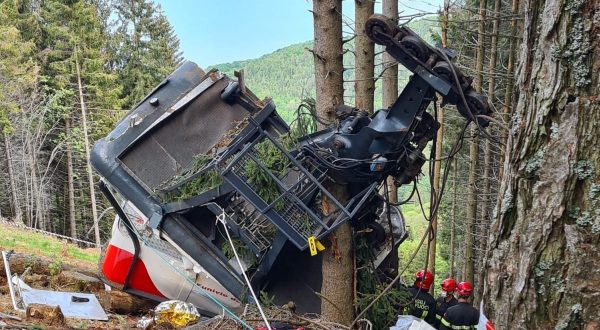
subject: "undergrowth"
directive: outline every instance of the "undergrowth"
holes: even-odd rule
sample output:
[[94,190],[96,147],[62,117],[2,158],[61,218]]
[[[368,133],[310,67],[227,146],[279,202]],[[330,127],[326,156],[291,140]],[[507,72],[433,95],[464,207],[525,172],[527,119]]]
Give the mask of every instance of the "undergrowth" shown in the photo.
[[[356,305],[359,313],[363,310],[377,297],[379,296],[388,283],[382,280],[382,276],[378,274],[374,266],[375,257],[375,249],[369,241],[363,236],[359,236],[356,240],[357,285],[357,298]],[[410,300],[407,291],[401,289],[397,287],[394,287],[387,292],[365,313],[364,318],[368,319],[373,325],[373,329],[386,329],[394,323],[399,313],[400,307],[407,304]]]

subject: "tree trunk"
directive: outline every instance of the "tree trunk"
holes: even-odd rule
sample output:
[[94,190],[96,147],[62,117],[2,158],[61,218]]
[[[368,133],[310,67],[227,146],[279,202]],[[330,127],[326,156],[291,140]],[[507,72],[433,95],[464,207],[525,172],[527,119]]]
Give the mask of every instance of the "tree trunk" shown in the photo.
[[[491,143],[490,139],[486,139],[485,145],[484,156],[483,191],[481,225],[481,234],[479,238],[479,253],[481,262],[485,257],[485,251],[488,239],[489,224],[491,221],[491,191],[492,159]],[[501,0],[495,0],[494,5],[494,19],[492,29],[490,55],[490,60],[488,70],[488,104],[493,105],[495,101],[495,87],[496,89],[495,73],[497,61],[497,54],[499,23],[499,18],[501,7]],[[477,275],[477,290],[478,294],[476,296],[475,305],[478,305],[482,295],[483,289],[483,268]],[[483,262],[478,263],[483,267]],[[491,133],[491,129],[488,129],[488,133]]]
[[[313,0],[314,29],[314,56],[316,91],[316,107],[318,115],[333,124],[335,117],[335,107],[343,102],[342,21],[342,7],[341,0]],[[331,245],[323,254],[322,269],[323,280],[320,294],[323,298],[321,304],[321,313],[323,318],[330,321],[348,325],[353,321],[354,308],[353,303],[353,275],[352,233],[349,222],[344,222],[329,238]],[[346,187],[329,181],[326,186],[335,198],[344,201],[347,195]],[[336,211],[334,206],[329,200],[323,199],[323,210]]]
[[[517,42],[517,18],[519,6],[519,0],[512,0],[511,16],[512,15],[510,34],[509,48],[506,77],[507,76],[506,88],[504,98],[502,113],[503,118],[508,124],[510,121],[510,117],[512,106],[512,101],[514,81],[513,73],[514,71],[515,51]],[[502,143],[506,144],[508,136],[508,132],[503,132],[501,140]],[[499,170],[501,179],[503,175],[503,167]],[[502,150],[500,159],[504,159],[504,150]]]
[[4,133],[5,150],[7,166],[7,170],[8,174],[11,193],[11,205],[13,209],[14,222],[24,222],[22,216],[22,212],[20,207],[14,175],[12,153],[10,140],[10,136],[8,134]]
[[447,34],[448,30],[449,14],[449,0],[444,0],[444,4],[442,16],[442,20],[440,25],[441,29],[441,39],[442,47],[445,48],[447,47]]
[[66,145],[67,163],[68,197],[68,201],[70,232],[72,238],[77,238],[76,222],[75,209],[74,186],[73,177],[73,167],[72,150],[70,140],[70,118],[66,118],[65,123],[65,130],[67,141]]
[[[440,126],[437,132],[435,150],[435,158],[436,160],[434,165],[432,199],[434,202],[431,209],[437,208],[441,201],[440,188],[440,182],[441,164],[443,144],[444,120],[444,110],[441,106],[438,108],[436,121],[440,124]],[[438,218],[436,213],[431,216],[433,237],[430,246],[428,260],[428,267],[435,278],[435,273],[436,259]],[[445,1],[444,5],[443,18],[441,23],[442,29],[442,46],[445,47],[447,43],[448,8],[449,9],[448,1]],[[430,293],[434,295],[435,286],[430,286]]]
[[451,216],[452,220],[451,226],[449,254],[449,278],[455,278],[455,247],[456,243],[455,240],[456,218],[457,194],[457,183],[458,179],[457,175],[458,171],[457,169],[458,163],[456,156],[453,161],[453,179],[454,177],[453,186],[453,198],[451,210]]
[[[387,108],[391,107],[398,97],[398,65],[396,60],[391,55],[386,52],[384,52],[382,56],[382,70],[384,71],[382,75],[382,87],[383,93],[382,100],[383,108]],[[398,22],[398,1],[392,0],[383,0],[382,7],[383,16],[384,15],[391,19],[397,24]],[[387,178],[388,192],[388,200],[393,203],[398,203],[398,190],[391,176]]]
[[[438,107],[437,116],[436,120],[441,124],[437,132],[435,150],[435,158],[436,160],[434,165],[432,194],[431,192],[432,202],[430,210],[438,207],[434,205],[441,203],[439,199],[442,196],[439,194],[440,188],[440,182],[441,164],[443,144],[444,113],[442,107]],[[432,214],[431,220],[432,224],[433,237],[430,245],[428,259],[428,268],[435,278],[436,247],[437,241],[437,214]],[[435,286],[430,286],[430,292],[433,296],[434,292]]]
[[600,4],[597,0],[563,1],[526,0],[523,4],[525,13],[516,89],[518,93],[513,125],[506,150],[505,175],[501,183],[499,203],[491,230],[494,234],[489,245],[485,289],[486,314],[494,321],[497,329],[597,329],[600,325],[600,271],[600,203],[599,190],[600,146],[597,141],[600,136],[600,105],[597,98],[600,93],[600,43],[597,19],[600,12]]
[[36,227],[43,230],[47,229],[41,201],[41,196],[42,192],[40,186],[37,169],[37,159],[35,151],[32,144],[31,137],[28,137],[26,143],[27,148],[27,152],[29,155],[29,167],[31,183],[31,206],[30,217],[31,227]]
[[375,85],[374,74],[374,44],[365,33],[365,24],[367,20],[374,12],[374,0],[355,0],[355,31],[356,35],[355,44],[355,106],[366,111],[373,114]]
[[83,128],[84,138],[84,143],[86,155],[86,166],[88,177],[88,181],[90,193],[90,201],[92,210],[92,214],[95,238],[95,243],[99,246],[101,245],[97,212],[95,189],[92,169],[89,161],[90,155],[90,147],[88,135],[88,131],[86,109],[83,96],[83,89],[79,63],[77,55],[77,48],[74,48],[74,54],[75,58],[78,87]]
[[[478,202],[476,185],[479,153],[479,140],[477,136],[477,129],[474,124],[471,129],[471,136],[473,137],[471,141],[469,156],[470,165],[469,170],[469,186],[467,216],[467,225],[465,233],[465,272],[464,274],[465,280],[474,284],[475,274],[474,275],[475,257],[474,240]],[[482,90],[483,74],[482,76],[485,51],[485,32],[486,0],[480,0],[478,38],[476,56],[476,71],[473,85],[475,90],[480,94]]]
[[[341,13],[342,7],[341,0],[314,0],[313,5],[314,31],[314,47],[313,51],[315,70],[316,98],[316,109],[322,119],[331,124],[335,121],[335,107],[343,102],[343,62],[342,39],[342,18]],[[325,128],[319,122],[319,129]]]
[[475,242],[474,239],[477,214],[477,208],[478,204],[477,199],[477,188],[476,184],[477,178],[477,168],[479,153],[478,146],[479,140],[476,135],[477,131],[477,127],[472,127],[471,132],[472,137],[469,152],[469,168],[468,187],[466,223],[464,238],[464,257],[463,272],[464,280],[474,283],[474,246]]

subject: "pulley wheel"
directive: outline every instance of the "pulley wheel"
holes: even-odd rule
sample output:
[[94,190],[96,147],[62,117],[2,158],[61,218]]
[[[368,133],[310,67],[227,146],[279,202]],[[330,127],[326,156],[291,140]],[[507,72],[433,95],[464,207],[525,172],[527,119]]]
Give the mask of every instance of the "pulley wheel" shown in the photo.
[[455,81],[454,76],[452,72],[451,64],[445,61],[438,61],[434,66],[432,70],[441,78],[445,80],[452,85],[454,85]]
[[374,42],[381,45],[389,45],[392,39],[396,32],[397,28],[396,24],[390,19],[386,16],[379,14],[374,14],[366,21],[365,26],[365,31],[368,37]]
[[405,36],[400,42],[403,47],[411,54],[423,62],[427,61],[429,54],[429,48],[425,45],[423,41],[416,37],[412,36]]
[[469,91],[465,93],[465,98],[470,109],[466,109],[464,103],[462,99],[459,100],[457,107],[459,111],[464,117],[469,118],[473,120],[477,120],[481,123],[481,119],[475,118],[479,115],[487,115],[489,112],[489,105],[485,96],[476,92],[472,88]]

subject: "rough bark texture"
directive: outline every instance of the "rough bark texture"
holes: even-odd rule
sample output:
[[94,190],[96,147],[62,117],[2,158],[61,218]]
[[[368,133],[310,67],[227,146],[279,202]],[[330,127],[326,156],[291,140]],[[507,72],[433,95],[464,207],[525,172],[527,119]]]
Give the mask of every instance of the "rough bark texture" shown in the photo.
[[[384,108],[388,108],[394,103],[398,96],[398,65],[395,59],[385,51],[382,56],[383,61],[382,88],[383,92],[382,103]],[[387,16],[397,23],[398,21],[398,1],[392,0],[383,0],[382,7],[383,15]],[[388,177],[387,182],[389,188],[388,195],[390,202],[394,203],[398,203],[398,190],[392,177]]]
[[[484,162],[483,185],[482,214],[481,233],[478,246],[480,258],[477,260],[481,261],[485,258],[485,250],[487,245],[489,229],[489,224],[491,221],[491,212],[492,206],[490,197],[492,192],[491,188],[492,160],[491,139],[485,139]],[[494,0],[494,17],[492,29],[489,66],[488,67],[488,103],[492,106],[495,102],[495,90],[496,86],[495,73],[497,61],[498,49],[498,37],[500,21],[498,17],[501,9],[501,0]],[[482,296],[483,288],[483,271],[477,272],[477,292],[475,304],[477,307]],[[492,135],[492,126],[487,130]],[[483,261],[479,264],[483,266]]]
[[[314,53],[316,89],[316,108],[319,115],[330,122],[334,122],[334,110],[337,105],[343,103],[342,20],[341,16],[342,8],[341,0],[313,0],[314,31],[315,35],[313,55]],[[330,237],[328,250],[324,252],[322,266],[323,281],[320,294],[323,298],[321,304],[321,315],[326,320],[348,325],[352,322],[354,310],[353,303],[353,269],[352,234],[350,226],[348,221],[340,226]],[[343,201],[346,197],[346,187],[331,182],[326,185],[336,199]],[[323,200],[323,209],[326,214],[335,211],[331,201]]]
[[[471,133],[472,138],[471,142],[469,156],[470,165],[469,170],[469,184],[467,218],[467,223],[465,236],[465,256],[464,279],[475,285],[474,266],[475,262],[474,249],[474,244],[475,226],[477,219],[477,205],[478,207],[476,180],[477,178],[477,166],[479,155],[479,141],[477,134],[476,126],[472,124]],[[478,37],[476,55],[476,71],[473,84],[474,88],[478,93],[482,93],[483,71],[483,67],[485,51],[485,34],[486,0],[480,0]]]
[[113,290],[111,291],[102,291],[96,292],[97,297],[102,307],[106,310],[115,313],[121,314],[134,315],[146,313],[157,305],[157,303],[143,298],[132,295],[121,291]]
[[600,3],[594,0],[562,1],[527,0],[523,2],[524,23],[522,44],[518,67],[516,89],[519,93],[507,147],[503,178],[489,248],[485,288],[486,314],[492,318],[499,329],[598,329],[600,325],[600,243],[600,199],[599,189],[600,147],[597,141],[600,134],[599,73],[600,67],[599,23]]
[[342,18],[341,13],[342,7],[341,0],[314,0],[313,5],[314,31],[314,46],[313,50],[315,70],[316,96],[316,108],[319,115],[328,122],[333,123],[335,118],[335,107],[339,104],[343,104],[343,62],[342,39]]
[[365,33],[365,24],[367,20],[374,12],[374,0],[355,0],[355,34],[356,32],[355,46],[355,106],[366,111],[373,114],[374,93],[375,89],[374,70],[374,44]]
[[[505,122],[509,122],[512,108],[514,81],[514,73],[515,51],[517,43],[517,16],[519,12],[519,0],[512,0],[511,13],[513,17],[511,21],[509,48],[506,73],[507,79],[507,86],[505,92],[502,113]],[[506,143],[508,136],[508,132],[503,132],[501,142]],[[501,168],[500,177],[503,177],[503,168]],[[501,159],[504,157],[504,150],[502,150]]]
[[[320,293],[322,297],[321,306],[321,315],[325,320],[346,325],[351,325],[354,317],[354,259],[352,239],[353,236],[350,224],[347,220],[337,228],[328,238],[326,243],[327,249],[324,251],[322,261],[322,284]],[[346,187],[335,183],[328,183],[328,188],[334,197],[341,201],[347,201],[347,196]],[[326,214],[334,213],[333,204],[330,200],[323,199],[323,208]]]
[[[464,262],[462,272],[464,276],[464,280],[474,283],[474,248],[475,222],[477,215],[477,199],[476,176],[478,152],[478,145],[479,139],[475,137],[471,140],[469,156],[469,174],[468,185],[467,208],[466,217],[467,215],[467,224],[465,228],[464,241]],[[471,130],[471,136],[475,136],[476,132],[476,128],[474,126]]]

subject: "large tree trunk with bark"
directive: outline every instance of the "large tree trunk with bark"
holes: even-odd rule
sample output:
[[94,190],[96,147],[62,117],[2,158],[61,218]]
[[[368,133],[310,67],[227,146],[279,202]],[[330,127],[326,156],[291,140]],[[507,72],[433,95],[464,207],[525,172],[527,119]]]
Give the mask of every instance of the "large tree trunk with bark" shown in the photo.
[[493,224],[487,264],[485,290],[486,313],[500,329],[598,329],[600,325],[600,214],[600,173],[600,146],[597,141],[600,136],[600,105],[598,99],[600,92],[600,43],[598,18],[600,14],[600,4],[597,0],[559,1],[528,0],[523,2],[524,16],[523,38],[517,74],[516,90],[519,94],[506,150],[507,156],[504,165],[505,174],[501,186],[497,214]]
[[368,19],[374,12],[374,0],[355,0],[355,32],[356,36],[355,43],[355,106],[366,111],[373,114],[375,85],[374,74],[374,44],[365,33],[365,24]]
[[[314,31],[314,47],[313,51],[315,70],[316,92],[316,107],[318,115],[332,124],[335,118],[335,107],[343,103],[343,72],[342,31],[342,7],[341,0],[313,0]],[[344,222],[329,238],[328,249],[323,253],[322,270],[323,280],[320,294],[322,295],[321,312],[323,318],[330,321],[348,325],[352,322],[354,313],[353,300],[353,273],[352,233],[349,222]],[[326,186],[338,200],[344,201],[346,197],[346,187],[333,182],[325,182]],[[332,202],[325,199],[322,206],[325,213],[336,212]]]
[[[398,97],[398,63],[389,53],[384,52],[382,56],[382,102],[383,108],[387,108],[391,107]],[[391,19],[397,24],[398,22],[398,1],[394,0],[383,0],[382,5],[382,14]],[[388,188],[387,197],[390,203],[398,203],[398,188],[396,185],[392,176],[388,176],[386,183]],[[397,273],[399,261],[398,249],[394,249],[392,252],[392,260],[389,265],[389,267],[394,269],[394,274]]]
[[[342,7],[341,0],[313,0],[313,7],[314,29],[314,47],[312,51],[314,56],[316,95],[316,108],[319,115],[328,123],[333,123],[335,119],[335,107],[343,103],[343,71],[342,30],[342,17],[341,13]],[[325,128],[323,124],[319,123],[319,129]]]
[[[475,279],[475,251],[474,246],[475,242],[474,238],[476,234],[475,228],[477,220],[477,208],[478,204],[477,191],[477,175],[479,152],[479,140],[477,136],[477,127],[472,123],[471,134],[472,137],[471,142],[469,156],[470,165],[469,170],[469,185],[467,215],[467,224],[465,234],[465,261],[464,272],[465,280],[473,284]],[[483,68],[485,49],[485,23],[487,0],[479,0],[479,22],[475,69],[476,73],[473,85],[476,92],[481,93],[483,81]]]
[[[492,167],[492,142],[489,138],[485,140],[484,161],[483,184],[482,212],[480,227],[481,231],[478,247],[479,251],[478,256],[479,265],[483,265],[483,261],[485,257],[485,251],[487,244],[487,238],[489,231],[489,225],[491,221],[491,217],[492,203],[491,199],[492,191],[491,183]],[[498,51],[498,39],[500,19],[501,0],[494,0],[494,19],[492,29],[490,55],[488,70],[488,102],[491,106],[495,103],[496,93],[496,79],[495,75]],[[475,305],[478,305],[481,299],[483,290],[483,271],[477,272],[477,285]],[[492,127],[489,127],[487,132],[492,135]]]

